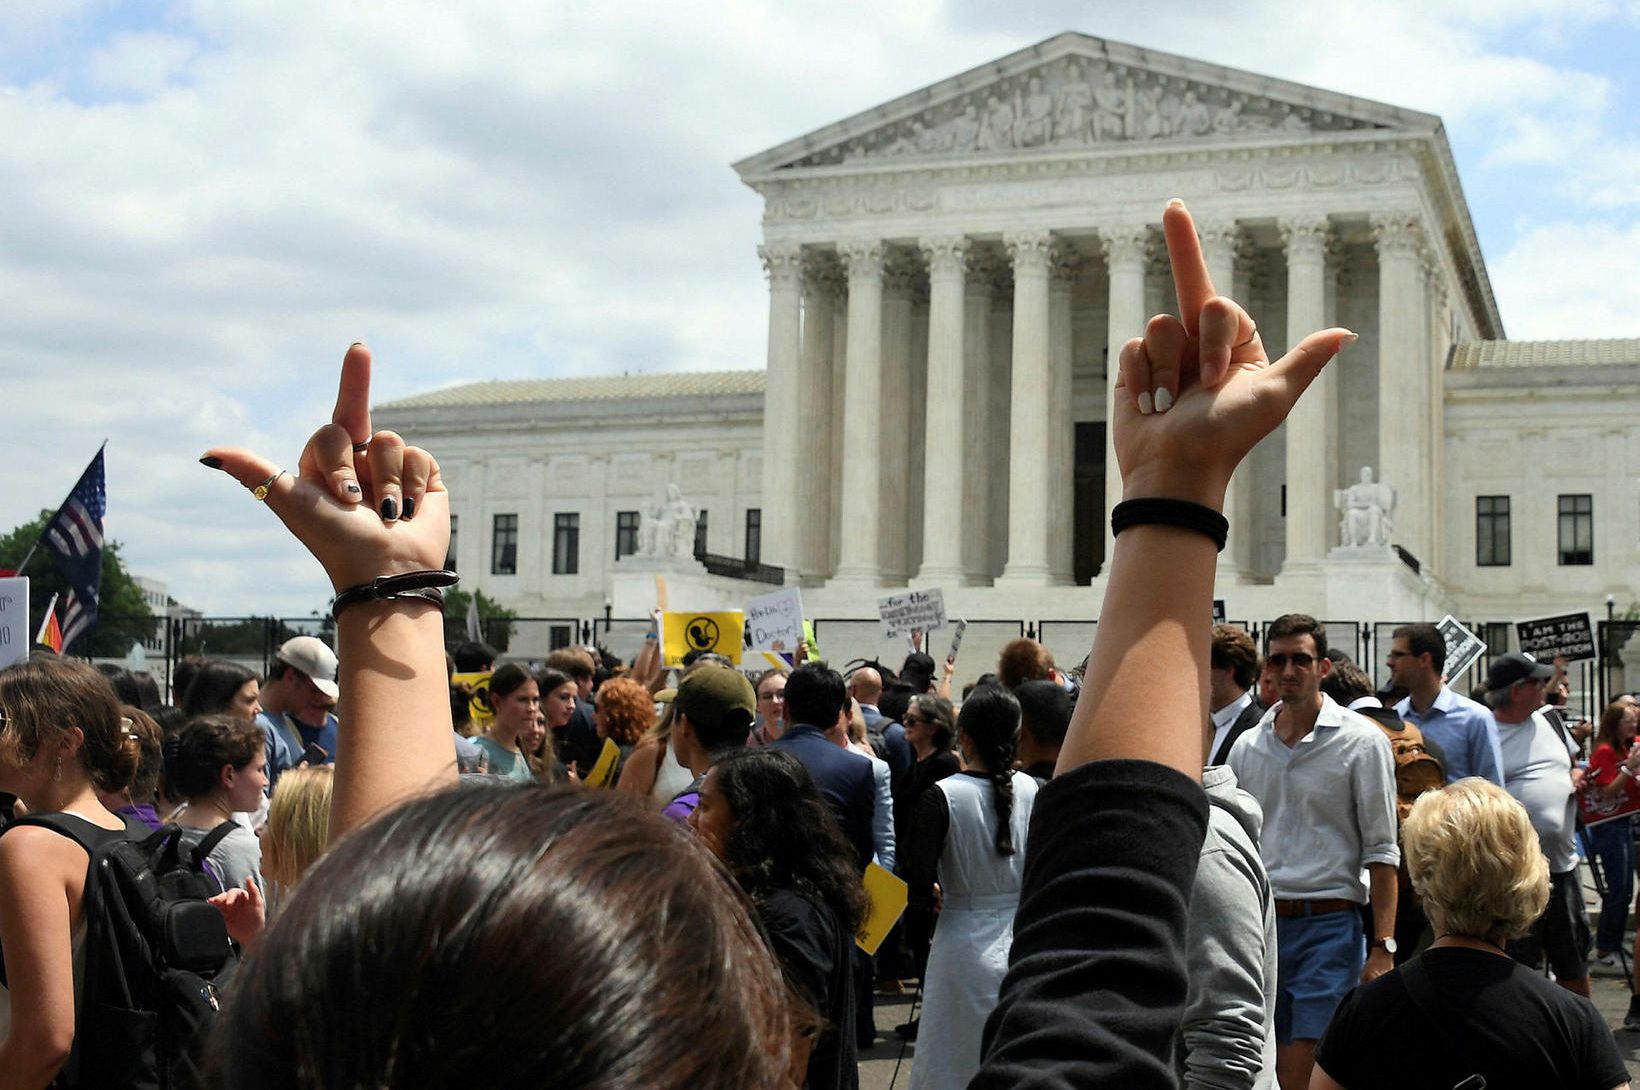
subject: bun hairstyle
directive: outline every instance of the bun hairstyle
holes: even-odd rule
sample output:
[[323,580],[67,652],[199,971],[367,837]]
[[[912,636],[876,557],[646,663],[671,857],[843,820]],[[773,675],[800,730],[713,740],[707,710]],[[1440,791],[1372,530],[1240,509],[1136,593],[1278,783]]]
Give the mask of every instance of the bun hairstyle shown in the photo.
[[220,782],[220,771],[225,765],[241,770],[264,748],[264,735],[260,725],[225,714],[195,716],[175,735],[167,741],[164,752],[165,776],[168,793],[192,802],[213,794]]
[[154,801],[160,778],[163,760],[163,736],[161,727],[147,712],[130,705],[123,705],[121,709],[123,718],[122,729],[138,749],[138,767],[127,790],[133,803],[150,803]]
[[995,847],[1004,856],[1015,854],[1011,826],[1013,803],[1012,764],[1017,743],[1021,713],[1018,701],[1012,693],[998,685],[978,687],[963,704],[957,722],[959,733],[968,740],[974,754],[987,770],[993,789],[993,801],[997,822]]
[[115,795],[126,791],[139,769],[139,748],[137,739],[122,729],[120,704],[111,682],[95,668],[78,660],[39,655],[0,672],[0,704],[9,719],[0,736],[0,762],[19,767],[34,759],[43,745],[56,745],[71,728],[78,728],[84,737],[76,755],[96,788]]

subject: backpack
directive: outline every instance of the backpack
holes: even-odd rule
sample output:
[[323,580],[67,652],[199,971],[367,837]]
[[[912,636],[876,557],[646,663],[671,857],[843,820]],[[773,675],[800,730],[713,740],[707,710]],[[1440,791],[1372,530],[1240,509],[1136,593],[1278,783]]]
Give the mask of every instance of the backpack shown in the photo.
[[1377,724],[1389,740],[1394,758],[1397,795],[1397,823],[1404,822],[1417,798],[1426,791],[1440,789],[1446,785],[1445,772],[1426,746],[1420,728],[1404,719],[1399,730],[1394,730],[1382,723]]
[[77,1001],[75,1041],[70,1057],[53,1087],[165,1090],[203,1086],[201,1050],[240,960],[221,913],[205,899],[219,892],[219,883],[205,868],[204,859],[233,828],[225,821],[189,849],[178,826],[169,823],[140,840],[109,833],[69,814],[41,814],[18,818],[14,824],[46,827],[77,842],[90,856],[82,913],[85,928],[84,981]]

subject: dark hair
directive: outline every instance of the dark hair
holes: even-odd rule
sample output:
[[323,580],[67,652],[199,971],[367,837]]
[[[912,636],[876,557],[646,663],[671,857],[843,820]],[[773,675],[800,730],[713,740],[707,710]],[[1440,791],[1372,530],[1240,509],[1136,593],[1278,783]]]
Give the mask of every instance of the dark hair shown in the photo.
[[754,747],[732,752],[713,765],[711,777],[733,815],[732,829],[724,844],[724,861],[753,901],[761,904],[774,890],[789,889],[829,906],[847,934],[855,932],[866,914],[867,904],[855,852],[805,766],[787,751],[769,747]]
[[1073,705],[1070,695],[1062,686],[1052,681],[1030,681],[1019,686],[1012,692],[1020,707],[1020,726],[1042,746],[1057,747],[1062,745],[1071,720]]
[[833,729],[849,700],[842,676],[823,662],[806,662],[791,672],[784,691],[788,724],[810,724],[824,731]]
[[1251,688],[1257,680],[1259,660],[1257,649],[1250,635],[1239,627],[1221,624],[1213,626],[1210,659],[1211,667],[1215,669],[1229,669],[1237,686],[1245,690]]
[[170,677],[170,704],[180,707],[193,680],[206,661],[201,655],[188,655],[178,660],[173,666]]
[[761,686],[768,678],[776,676],[785,677],[789,671],[779,668],[770,668],[759,673],[752,681],[754,694],[761,698]]
[[410,801],[333,845],[306,875],[242,969],[211,1046],[212,1084],[251,1090],[317,1090],[334,1087],[554,1086],[567,1090],[642,1086],[663,1090],[724,1090],[783,1085],[790,1062],[791,1015],[783,979],[734,880],[686,831],[621,793],[523,786],[513,789],[458,788]]
[[548,655],[544,663],[547,668],[562,673],[575,680],[591,680],[594,676],[596,668],[592,657],[588,652],[575,648],[559,648]]
[[929,720],[933,732],[931,740],[937,751],[948,751],[953,745],[956,728],[956,713],[948,699],[931,694],[919,694],[910,701],[906,711],[915,710],[920,717]]
[[264,748],[265,740],[262,727],[226,713],[191,717],[179,733],[167,741],[164,751],[164,768],[168,791],[190,802],[208,796],[218,787],[221,768],[225,766],[242,769]]
[[520,688],[527,682],[535,679],[529,671],[517,663],[508,663],[496,669],[491,675],[489,689],[491,706],[492,710],[496,703]]
[[191,717],[227,712],[235,695],[246,683],[258,680],[258,676],[245,667],[227,660],[208,660],[201,665],[189,685],[181,705],[185,714]]
[[481,672],[492,667],[497,657],[496,650],[483,642],[473,641],[465,641],[455,646],[451,653],[456,672],[468,673]]
[[145,711],[161,705],[163,701],[161,697],[158,682],[149,671],[138,671],[131,675],[136,687],[139,701],[134,705]]
[[877,701],[879,711],[887,720],[900,721],[915,696],[920,694],[908,684],[897,680],[893,682],[886,683]]
[[1274,639],[1310,635],[1315,645],[1315,654],[1319,657],[1327,657],[1327,638],[1324,626],[1314,618],[1304,614],[1292,613],[1280,616],[1270,623],[1265,632],[1265,644],[1266,652]]
[[109,680],[121,704],[141,707],[141,695],[134,675],[125,667],[116,663],[97,663],[94,667]]
[[1012,764],[1020,725],[1020,703],[1013,693],[1001,686],[986,686],[978,689],[963,704],[957,722],[960,733],[967,738],[976,756],[986,767],[993,787],[993,804],[997,822],[995,848],[1001,855],[1012,855],[1015,851],[1011,827],[1013,804]]
[[1629,747],[1622,742],[1619,735],[1619,728],[1625,717],[1629,706],[1617,701],[1608,704],[1602,712],[1595,737],[1594,747],[1604,744],[1609,745],[1620,760],[1626,756]]
[[0,735],[0,760],[21,765],[35,758],[41,745],[56,740],[71,728],[79,728],[84,738],[76,755],[95,787],[109,793],[122,793],[129,785],[139,766],[138,740],[122,732],[120,705],[112,685],[100,672],[82,661],[41,653],[0,671],[0,704],[9,719]]
[[128,734],[135,740],[138,750],[138,764],[127,791],[133,803],[153,803],[160,779],[163,757],[163,735],[161,727],[148,713],[137,707],[127,704],[121,707],[122,716],[130,721]]
[[1432,667],[1438,675],[1442,672],[1446,663],[1447,647],[1445,639],[1437,627],[1430,623],[1417,623],[1399,627],[1392,631],[1392,639],[1406,639],[1409,649],[1413,655],[1430,654]]
[[1370,678],[1347,656],[1334,661],[1332,669],[1320,682],[1320,690],[1338,704],[1345,706],[1356,700],[1376,694]]
[[574,683],[574,676],[554,666],[549,665],[536,676],[538,687],[543,698],[548,693],[565,685]]

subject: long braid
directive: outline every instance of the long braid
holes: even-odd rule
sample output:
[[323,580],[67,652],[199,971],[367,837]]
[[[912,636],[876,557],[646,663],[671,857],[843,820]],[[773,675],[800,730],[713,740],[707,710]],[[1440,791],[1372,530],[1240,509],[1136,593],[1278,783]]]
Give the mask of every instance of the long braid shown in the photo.
[[1015,853],[1011,827],[1014,802],[1014,790],[1011,770],[1019,731],[1020,707],[1012,693],[999,686],[985,686],[974,691],[964,703],[958,721],[958,729],[968,740],[979,760],[985,765],[993,790],[993,806],[997,821],[995,846],[999,854],[1006,856]]

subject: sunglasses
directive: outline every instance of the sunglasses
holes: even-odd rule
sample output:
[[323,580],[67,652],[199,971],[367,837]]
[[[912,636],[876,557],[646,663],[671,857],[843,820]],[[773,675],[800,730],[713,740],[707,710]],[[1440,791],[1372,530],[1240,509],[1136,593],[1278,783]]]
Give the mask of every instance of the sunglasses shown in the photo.
[[1267,664],[1277,670],[1284,670],[1290,662],[1297,669],[1307,669],[1315,664],[1315,657],[1307,653],[1299,652],[1290,655],[1282,653],[1272,654],[1267,657]]

